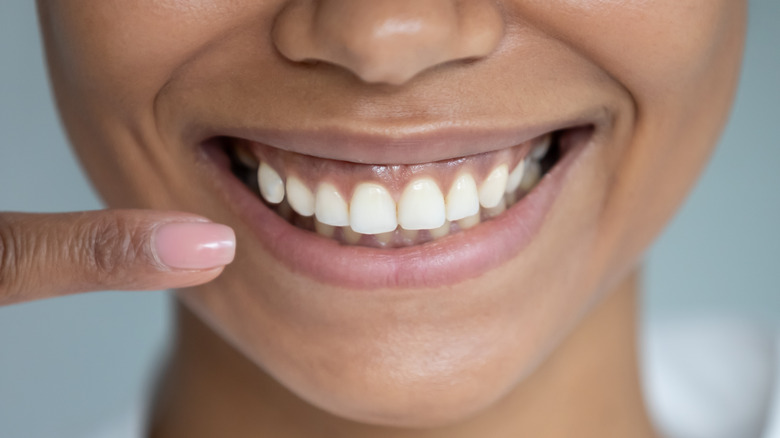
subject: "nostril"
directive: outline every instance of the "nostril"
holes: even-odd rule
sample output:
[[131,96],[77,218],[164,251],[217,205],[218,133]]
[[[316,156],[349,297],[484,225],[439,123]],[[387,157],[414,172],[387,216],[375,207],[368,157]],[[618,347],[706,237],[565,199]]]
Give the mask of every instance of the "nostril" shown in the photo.
[[503,17],[492,0],[433,0],[429,1],[409,0],[320,0],[322,1],[294,2],[280,12],[274,26],[274,42],[282,55],[293,61],[304,63],[322,62],[338,66],[352,73],[364,82],[400,85],[432,67],[465,60],[472,63],[491,53],[499,43],[504,31]]

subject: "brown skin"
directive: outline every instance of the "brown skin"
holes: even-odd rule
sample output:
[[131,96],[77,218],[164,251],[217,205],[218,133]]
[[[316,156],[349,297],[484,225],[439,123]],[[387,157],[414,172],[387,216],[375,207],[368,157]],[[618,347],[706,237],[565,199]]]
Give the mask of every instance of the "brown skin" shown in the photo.
[[538,436],[547,438],[592,437],[627,437],[648,438],[656,436],[646,416],[639,382],[637,356],[635,349],[637,275],[631,275],[578,327],[577,331],[558,347],[546,360],[544,367],[515,387],[508,395],[485,411],[440,428],[397,428],[372,426],[332,415],[303,401],[267,374],[258,372],[256,364],[227,344],[198,318],[184,308],[179,309],[177,340],[172,362],[162,379],[150,435],[156,437],[210,437],[228,434],[232,437],[251,437],[261,435],[302,438],[313,437],[449,438]]
[[[736,82],[744,32],[745,1],[675,0],[577,2],[567,1],[357,1],[189,1],[38,1],[53,85],[65,126],[88,172],[109,206],[190,211],[234,227],[240,243],[236,260],[215,282],[180,291],[178,346],[169,367],[152,430],[154,436],[394,436],[653,436],[641,402],[634,354],[637,286],[633,272],[642,253],[679,205],[704,164],[725,121]],[[442,288],[364,291],[344,289],[296,274],[275,259],[203,174],[195,142],[202,131],[238,128],[346,127],[392,133],[450,122],[497,126],[518,120],[539,121],[564,114],[568,108],[602,108],[611,122],[599,127],[597,144],[584,153],[533,242],[511,260],[481,276]],[[30,224],[5,234],[34,236],[41,231]],[[38,271],[59,271],[61,262],[41,263]],[[387,23],[404,24],[388,31]]]
[[0,212],[0,306],[77,293],[104,290],[155,290],[190,286],[210,281],[223,271],[223,266],[201,270],[180,270],[162,266],[154,254],[152,235],[157,228],[165,224],[209,221],[205,218],[188,213],[138,210],[106,210],[56,214],[34,214],[11,212]]

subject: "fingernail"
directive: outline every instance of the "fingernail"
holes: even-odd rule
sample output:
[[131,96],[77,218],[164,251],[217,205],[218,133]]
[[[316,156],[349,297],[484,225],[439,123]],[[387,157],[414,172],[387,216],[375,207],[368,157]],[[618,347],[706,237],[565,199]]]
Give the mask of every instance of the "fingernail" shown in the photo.
[[234,232],[230,227],[219,224],[204,222],[188,222],[186,223],[170,223],[162,225],[155,231],[153,244],[158,260],[170,268],[195,270],[215,268],[226,265],[233,260],[235,253],[236,241]]

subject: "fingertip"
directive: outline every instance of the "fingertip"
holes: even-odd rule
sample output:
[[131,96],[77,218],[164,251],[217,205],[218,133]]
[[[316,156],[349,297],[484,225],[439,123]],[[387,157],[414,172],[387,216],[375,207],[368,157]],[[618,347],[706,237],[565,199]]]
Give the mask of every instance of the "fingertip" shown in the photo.
[[233,229],[225,225],[208,222],[173,222],[160,225],[153,234],[152,248],[156,259],[162,266],[172,270],[212,270],[223,267],[232,262],[235,256],[236,244],[236,238]]
[[167,289],[175,289],[191,287],[200,285],[211,282],[224,272],[225,267],[221,266],[216,268],[189,273],[180,278],[176,283],[168,286]]
[[149,276],[135,284],[115,288],[121,290],[154,291],[160,290],[181,289],[197,286],[211,282],[221,275],[224,270],[224,266],[211,269],[195,271],[162,272]]

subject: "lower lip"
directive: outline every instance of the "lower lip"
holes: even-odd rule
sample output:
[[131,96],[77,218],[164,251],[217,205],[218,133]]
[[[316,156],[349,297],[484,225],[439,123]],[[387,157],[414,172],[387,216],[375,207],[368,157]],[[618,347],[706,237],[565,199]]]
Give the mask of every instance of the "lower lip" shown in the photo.
[[224,195],[243,218],[269,252],[292,271],[306,276],[316,281],[341,287],[359,289],[440,287],[454,284],[479,276],[511,259],[526,248],[541,228],[545,218],[566,180],[570,170],[592,138],[588,135],[588,141],[578,141],[545,176],[532,191],[500,216],[467,230],[421,245],[407,248],[385,249],[343,245],[338,242],[291,225],[269,209],[224,166],[219,166],[218,185]]

